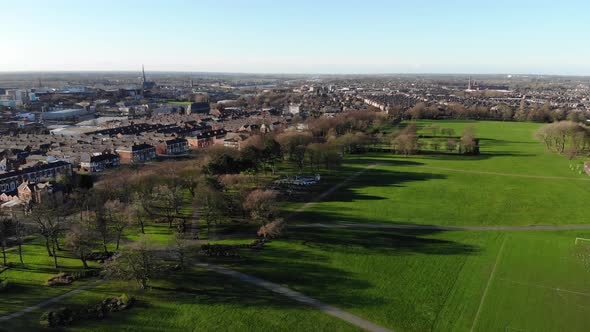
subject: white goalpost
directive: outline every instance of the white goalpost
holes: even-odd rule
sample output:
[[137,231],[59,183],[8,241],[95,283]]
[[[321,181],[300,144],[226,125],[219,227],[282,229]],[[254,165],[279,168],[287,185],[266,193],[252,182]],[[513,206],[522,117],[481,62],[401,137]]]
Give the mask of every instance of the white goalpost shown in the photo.
[[575,245],[578,245],[582,243],[582,244],[585,243],[588,245],[590,245],[590,239],[588,238],[579,238],[579,237],[575,239]]

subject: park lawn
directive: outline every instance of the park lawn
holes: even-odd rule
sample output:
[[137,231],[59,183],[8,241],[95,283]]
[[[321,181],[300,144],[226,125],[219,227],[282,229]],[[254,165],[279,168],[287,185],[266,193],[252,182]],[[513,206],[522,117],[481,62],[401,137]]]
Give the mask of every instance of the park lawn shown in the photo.
[[[171,244],[173,241],[174,234],[176,231],[175,223],[171,229],[168,224],[169,223],[163,222],[147,222],[144,228],[146,240],[151,244],[158,246],[165,246]],[[140,231],[139,226],[133,226],[126,230],[125,239],[132,242],[138,241],[142,235]]]
[[[535,133],[543,124],[523,122],[477,121],[415,121],[421,133],[430,125],[435,125],[441,128],[451,128],[455,130],[455,135],[460,137],[464,128],[473,127],[476,138],[480,138],[480,156],[461,156],[454,154],[449,155],[441,153],[412,156],[408,160],[425,163],[429,166],[446,167],[461,169],[544,176],[582,177],[579,173],[572,172],[569,167],[569,163],[579,163],[582,159],[570,161],[564,156],[551,152],[546,151],[544,144],[534,137]],[[440,151],[445,152],[443,147]]]
[[[25,264],[24,268],[20,266],[19,258],[16,248],[10,249],[7,253],[7,261],[13,265],[13,266],[1,273],[0,277],[8,279],[10,285],[8,289],[1,294],[2,301],[0,305],[0,315],[10,313],[38,303],[46,299],[60,295],[72,289],[83,285],[93,279],[83,280],[77,280],[68,286],[52,287],[45,285],[47,279],[61,272],[70,272],[82,270],[82,263],[78,258],[74,257],[66,250],[58,251],[58,269],[53,268],[53,258],[48,256],[43,240],[39,238],[23,245],[23,259]],[[97,263],[88,261],[90,267],[98,267]]]
[[[543,145],[532,137],[539,124],[504,122],[477,122],[437,121],[437,125],[442,128],[453,127],[458,134],[464,126],[474,126],[477,136],[482,138],[481,144],[482,156],[463,156],[455,154],[432,154],[404,157],[386,153],[374,153],[356,156],[349,156],[349,160],[357,157],[358,164],[382,163],[354,179],[347,185],[299,215],[294,222],[367,223],[389,223],[469,226],[494,225],[585,224],[588,211],[586,202],[590,199],[590,177],[573,172],[569,166],[571,162],[562,156],[544,151]],[[434,122],[418,122],[422,129]],[[346,167],[343,171],[353,175],[353,170]]]
[[485,174],[475,174],[429,169],[411,164],[409,161],[391,158],[392,166],[379,166],[369,170],[353,180],[347,185],[297,216],[297,222],[316,223],[388,223],[468,226],[499,225],[579,224],[587,223],[588,210],[586,201],[590,200],[590,182],[578,180],[548,179],[508,177]]
[[[173,241],[173,236],[177,229],[177,220],[173,224],[171,229],[168,223],[165,219],[164,212],[159,212],[162,216],[152,217],[148,217],[144,227],[145,235],[149,240],[150,243],[158,246],[165,246],[171,244]],[[187,189],[183,189],[183,203],[179,211],[179,215],[187,219],[187,226],[190,231],[193,211],[193,198]],[[134,223],[124,231],[124,239],[126,242],[139,240],[141,236],[140,226]],[[157,205],[156,208],[160,208]]]
[[333,186],[337,185],[343,181],[361,171],[370,165],[382,161],[381,154],[372,154],[370,155],[350,155],[345,158],[342,165],[335,169],[327,170],[323,168],[318,171],[314,170],[310,171],[308,167],[304,172],[292,171],[288,174],[292,176],[299,174],[312,175],[317,173],[321,175],[321,180],[314,185],[302,187],[301,194],[294,199],[290,199],[279,202],[283,217],[287,218],[291,216],[293,212],[300,208],[306,203],[314,200],[320,195],[326,191],[330,190]]
[[[504,234],[493,232],[451,232],[350,230],[342,229],[298,229],[290,228],[283,239],[273,241],[261,252],[242,251],[245,258],[221,260],[228,266],[239,271],[281,284],[383,326],[401,331],[418,331],[431,330],[439,320],[453,321],[472,318],[486,279],[492,267],[496,251],[503,239]],[[466,306],[468,310],[448,310],[443,318],[440,314],[447,305],[447,298],[452,296],[456,302],[454,306]]]
[[[405,331],[467,331],[473,326],[481,302],[482,308],[476,326],[480,331],[501,330],[508,326],[528,331],[558,330],[581,331],[590,323],[590,294],[587,281],[590,274],[572,254],[574,239],[579,236],[590,237],[590,232],[569,231],[565,232],[481,232],[382,231],[353,229],[289,229],[283,239],[273,241],[261,252],[242,251],[243,259],[223,259],[222,263],[232,268],[286,286],[391,329]],[[583,295],[540,289],[539,284],[545,287],[563,288]],[[539,317],[554,321],[549,325],[539,322]],[[481,301],[489,280],[490,286],[485,301]],[[501,279],[511,280],[510,287],[503,288],[507,282]],[[498,259],[495,275],[490,277]],[[521,285],[522,282],[536,285]]]
[[587,331],[590,323],[590,271],[582,265],[579,258],[575,256],[575,237],[590,238],[589,232],[567,232],[537,233],[527,233],[511,234],[498,261],[495,277],[491,280],[488,296],[482,307],[482,313],[475,327],[479,331],[501,330],[512,331]]
[[[109,281],[91,289],[85,290],[53,307],[69,306],[74,307],[97,303],[110,296],[118,296],[124,293],[138,298],[137,303],[128,310],[112,314],[107,319],[79,322],[67,329],[71,331],[160,331],[165,330],[184,331],[277,331],[289,326],[292,331],[359,331],[357,328],[314,309],[306,307],[269,291],[257,288],[233,279],[200,269],[191,269],[185,273],[177,272],[167,276],[165,280],[153,280],[151,289],[147,291],[139,291],[133,283],[118,281]],[[42,312],[38,310],[9,322],[8,329],[21,330],[34,330],[39,328],[38,320]]]
[[[450,232],[343,229],[304,229],[288,228],[285,238],[272,242],[261,252],[244,251],[243,258],[211,259],[238,270],[287,286],[381,325],[402,331],[447,330],[507,330],[579,330],[588,325],[588,275],[571,256],[571,245],[576,236],[590,237],[586,232]],[[533,133],[540,125],[527,123],[436,121],[440,127],[453,127],[458,135],[466,125],[474,125],[477,137],[481,138],[482,155],[473,157],[444,154],[429,154],[405,157],[384,153],[348,156],[342,168],[337,171],[322,173],[322,183],[308,190],[311,198],[371,164],[381,163],[352,180],[333,194],[294,217],[289,222],[356,223],[387,223],[477,226],[488,225],[585,224],[588,177],[572,172],[565,157],[545,152],[542,144],[534,140]],[[140,306],[106,321],[85,324],[73,328],[83,330],[130,330],[137,326],[158,328],[160,322],[171,329],[182,330],[273,330],[285,324],[303,330],[347,330],[349,326],[312,309],[271,302],[266,295],[252,303],[250,286],[197,272],[185,275],[173,274],[165,281],[156,281],[156,288],[140,296]],[[129,290],[129,285],[112,281],[66,301],[86,303]],[[17,303],[3,312],[10,312],[52,296],[40,285],[10,298]],[[159,245],[169,244],[172,232],[166,223],[150,223],[147,231]],[[569,179],[528,178],[493,174],[464,173],[460,171],[477,171],[526,175],[564,177]],[[39,311],[35,316],[17,320],[12,324],[28,324],[38,319]],[[207,287],[220,287],[228,296],[211,295]],[[301,206],[303,202],[285,204],[286,215]],[[135,228],[128,234],[128,240],[135,240],[138,232]],[[195,301],[203,291],[207,296],[205,301]],[[44,282],[54,272],[37,278]],[[71,266],[79,266],[79,261],[72,258]],[[433,122],[420,121],[417,125],[426,126]],[[488,296],[481,301],[486,287]],[[261,309],[269,316],[257,314]]]

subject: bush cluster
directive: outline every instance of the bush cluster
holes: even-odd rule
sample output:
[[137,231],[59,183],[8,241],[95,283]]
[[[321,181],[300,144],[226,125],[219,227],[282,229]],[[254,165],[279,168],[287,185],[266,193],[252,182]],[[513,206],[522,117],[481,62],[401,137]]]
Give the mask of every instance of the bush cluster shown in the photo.
[[123,294],[119,297],[107,298],[97,304],[88,306],[78,310],[74,310],[67,307],[63,307],[58,309],[44,312],[41,316],[40,321],[41,326],[47,328],[66,327],[77,321],[89,319],[104,319],[109,313],[124,310],[130,307],[135,301],[134,297],[129,297],[125,294]]
[[201,254],[208,256],[240,256],[236,251],[239,249],[253,249],[257,250],[262,249],[267,241],[264,239],[258,239],[249,244],[225,245],[227,244],[205,244],[201,246]]
[[6,291],[10,286],[8,279],[0,279],[0,292]]
[[113,256],[114,253],[111,252],[107,253],[100,251],[102,252],[93,252],[87,256],[87,260],[91,261],[95,261],[101,263],[102,263]]
[[62,286],[69,285],[74,282],[74,278],[70,274],[64,273],[58,273],[60,274],[50,277],[47,281],[47,285],[50,286]]
[[47,286],[60,286],[69,285],[74,282],[74,281],[91,277],[96,277],[100,275],[100,270],[93,269],[91,270],[85,270],[68,273],[60,273],[57,275],[50,277],[47,281]]

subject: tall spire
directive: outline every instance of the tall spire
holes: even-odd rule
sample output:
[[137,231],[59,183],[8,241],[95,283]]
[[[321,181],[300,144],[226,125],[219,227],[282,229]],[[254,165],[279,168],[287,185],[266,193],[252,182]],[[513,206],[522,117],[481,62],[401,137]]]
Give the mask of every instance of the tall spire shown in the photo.
[[144,67],[143,63],[142,65],[142,75],[144,85],[146,81],[146,79]]

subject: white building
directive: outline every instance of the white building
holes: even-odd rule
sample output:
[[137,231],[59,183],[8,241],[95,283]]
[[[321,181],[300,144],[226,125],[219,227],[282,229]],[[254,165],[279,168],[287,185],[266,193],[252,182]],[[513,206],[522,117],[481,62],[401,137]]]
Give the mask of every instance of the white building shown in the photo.
[[298,104],[290,104],[288,107],[288,113],[293,114],[291,115],[296,115],[300,113],[300,105]]

